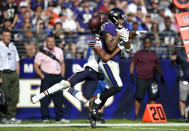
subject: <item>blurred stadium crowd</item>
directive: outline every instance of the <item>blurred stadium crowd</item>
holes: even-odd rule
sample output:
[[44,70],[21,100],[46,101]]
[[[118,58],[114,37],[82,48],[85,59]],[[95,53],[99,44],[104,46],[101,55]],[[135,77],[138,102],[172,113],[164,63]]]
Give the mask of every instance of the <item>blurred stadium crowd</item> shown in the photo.
[[[173,6],[172,0],[0,0],[0,28],[8,28],[12,30],[12,39],[15,43],[21,58],[34,57],[36,53],[40,46],[44,45],[44,40],[47,35],[51,33],[55,35],[56,41],[56,45],[64,50],[64,54],[66,59],[79,58],[84,58],[87,51],[88,46],[88,42],[90,38],[89,34],[88,23],[89,19],[95,15],[99,14],[105,19],[107,12],[111,9],[115,7],[120,8],[125,11],[130,32],[134,26],[138,26],[137,29],[140,30],[144,30],[148,31],[153,39],[153,48],[157,53],[160,58],[166,58],[170,56],[170,52],[173,50],[175,45],[177,46],[181,45],[181,40],[179,34],[179,29],[177,25],[176,21],[173,14],[181,11]],[[130,42],[133,44],[133,52],[135,52],[141,48],[142,44],[141,38],[139,36]]]

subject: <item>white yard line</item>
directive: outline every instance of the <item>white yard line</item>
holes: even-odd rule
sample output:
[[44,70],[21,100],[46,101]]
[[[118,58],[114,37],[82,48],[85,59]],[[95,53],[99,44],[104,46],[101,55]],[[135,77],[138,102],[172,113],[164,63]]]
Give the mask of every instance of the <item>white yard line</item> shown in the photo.
[[[143,126],[148,127],[169,127],[167,126],[172,127],[181,127],[186,126],[184,127],[189,127],[189,123],[141,123],[135,124],[137,123],[133,124],[132,123],[128,124],[130,123],[127,123],[123,124],[97,124],[97,126],[102,127],[145,127]],[[53,124],[47,123],[49,124],[0,124],[0,127],[87,127],[91,125],[89,124],[82,124],[78,123],[66,124]]]

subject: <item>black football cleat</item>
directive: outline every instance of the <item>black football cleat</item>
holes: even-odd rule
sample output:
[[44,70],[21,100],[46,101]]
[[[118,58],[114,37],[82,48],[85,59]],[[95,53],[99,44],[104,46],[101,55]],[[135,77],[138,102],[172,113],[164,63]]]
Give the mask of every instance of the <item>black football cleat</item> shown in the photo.
[[103,117],[102,115],[104,115],[102,113],[98,113],[98,118],[97,123],[101,123],[102,124],[106,123],[106,122]]
[[89,123],[90,123],[92,128],[96,128],[96,119],[94,115],[93,116],[92,112],[89,112],[88,115]]
[[92,115],[93,115],[97,118],[95,119],[99,119],[99,115],[98,111],[99,107],[99,104],[97,104],[93,101],[90,101],[89,104],[90,108],[91,106],[92,111]]

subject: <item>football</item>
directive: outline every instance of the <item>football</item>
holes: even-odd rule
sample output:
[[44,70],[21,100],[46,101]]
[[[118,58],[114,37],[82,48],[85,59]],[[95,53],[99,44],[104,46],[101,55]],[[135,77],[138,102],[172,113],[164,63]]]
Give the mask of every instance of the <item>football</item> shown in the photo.
[[101,24],[101,19],[100,15],[98,15],[93,17],[89,20],[89,21],[88,25],[89,29],[93,30],[99,28],[99,27]]

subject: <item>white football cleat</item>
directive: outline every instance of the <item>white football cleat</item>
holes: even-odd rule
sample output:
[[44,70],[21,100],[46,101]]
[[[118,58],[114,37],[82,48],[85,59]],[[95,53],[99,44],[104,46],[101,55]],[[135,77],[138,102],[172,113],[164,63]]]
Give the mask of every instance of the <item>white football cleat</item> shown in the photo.
[[44,97],[45,97],[45,94],[43,93],[39,93],[41,94],[38,94],[32,97],[32,103],[35,104],[36,103]]

